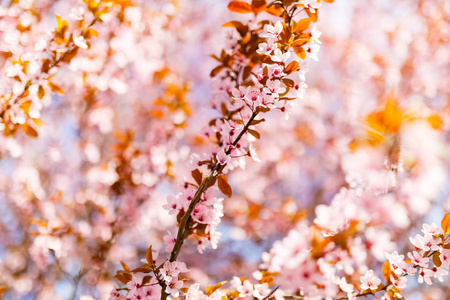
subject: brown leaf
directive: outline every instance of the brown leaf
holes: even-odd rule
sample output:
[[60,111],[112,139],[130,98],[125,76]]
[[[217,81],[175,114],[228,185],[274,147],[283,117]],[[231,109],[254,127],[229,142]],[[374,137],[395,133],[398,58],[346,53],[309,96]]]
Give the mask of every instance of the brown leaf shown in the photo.
[[433,262],[436,267],[440,267],[442,264],[441,260],[440,259],[440,252],[435,252],[433,255]]
[[128,272],[130,271],[129,267],[123,262],[121,260],[120,262],[124,270]]
[[66,63],[69,63],[77,54],[79,47],[76,47],[71,50],[65,53],[63,58],[62,61]]
[[266,6],[266,1],[264,0],[252,0],[252,1],[251,5],[255,14],[261,13],[260,12],[265,10]]
[[148,267],[150,265],[146,264],[143,266],[139,267],[132,270],[130,271],[133,273],[149,273],[153,271]]
[[142,285],[144,285],[150,282],[150,280],[154,277],[150,276],[145,276],[142,281]]
[[243,74],[243,78],[241,78],[245,81],[250,75],[252,70],[252,67],[250,66],[246,66],[244,69]]
[[251,125],[256,125],[261,123],[265,121],[264,117],[263,119],[253,120],[251,123]]
[[212,178],[207,186],[207,188],[208,188],[215,185],[216,181],[216,178]]
[[49,71],[51,62],[49,59],[43,59],[42,62],[41,72],[43,73],[47,73]]
[[214,77],[225,67],[222,65],[220,65],[216,67],[211,71],[210,76],[210,77]]
[[248,26],[247,26],[242,23],[238,21],[230,21],[222,25],[222,27],[232,27],[236,28],[236,29],[243,38],[247,33],[248,31]]
[[254,12],[252,6],[246,2],[242,1],[231,1],[228,6],[228,9],[231,11],[239,13],[252,13]]
[[260,135],[259,132],[255,131],[257,130],[248,129],[248,133],[255,137],[256,139],[260,139]]
[[203,176],[201,172],[197,169],[196,169],[192,171],[191,174],[194,179],[198,185],[200,185],[202,181]]
[[450,215],[448,212],[444,217],[441,222],[441,226],[443,230],[445,236],[446,235],[449,233],[450,233]]
[[232,194],[232,190],[228,182],[228,179],[223,175],[219,175],[217,178],[218,182],[218,186],[221,192],[229,198],[231,198]]
[[152,248],[151,244],[148,249],[146,251],[146,259],[149,264],[153,264]]
[[126,284],[131,280],[123,273],[119,273],[114,276],[114,277],[120,281],[124,284]]

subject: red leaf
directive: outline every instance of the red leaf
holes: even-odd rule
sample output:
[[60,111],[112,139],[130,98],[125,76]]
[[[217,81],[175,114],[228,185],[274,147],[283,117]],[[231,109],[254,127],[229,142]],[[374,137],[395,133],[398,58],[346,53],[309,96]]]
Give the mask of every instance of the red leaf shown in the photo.
[[200,185],[202,181],[203,176],[201,172],[197,169],[196,169],[191,172],[192,177],[195,179],[195,180],[198,185]]

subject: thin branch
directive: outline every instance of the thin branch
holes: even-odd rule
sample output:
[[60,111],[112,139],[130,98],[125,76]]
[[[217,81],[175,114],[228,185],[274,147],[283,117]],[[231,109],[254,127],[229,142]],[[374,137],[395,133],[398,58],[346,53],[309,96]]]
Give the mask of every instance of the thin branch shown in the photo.
[[[182,246],[184,242],[186,233],[188,229],[188,225],[191,218],[191,214],[197,204],[200,200],[202,195],[209,186],[209,183],[219,175],[221,170],[226,166],[217,163],[211,171],[210,175],[203,180],[196,193],[187,210],[181,219],[179,227],[175,244],[170,256],[169,262],[176,261],[179,254]],[[258,114],[259,112],[257,109],[252,115],[243,128],[232,144],[232,146],[225,152],[228,156],[231,153]],[[165,291],[166,285],[162,283],[161,300],[166,299],[168,295]]]
[[270,294],[261,300],[267,300],[278,290],[279,286],[278,286],[273,290],[272,290]]

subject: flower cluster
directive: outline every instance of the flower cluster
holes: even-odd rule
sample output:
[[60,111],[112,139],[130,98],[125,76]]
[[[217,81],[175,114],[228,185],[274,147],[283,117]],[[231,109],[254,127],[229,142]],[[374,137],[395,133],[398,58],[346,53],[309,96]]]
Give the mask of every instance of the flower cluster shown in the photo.
[[[88,40],[99,34],[91,27],[115,6],[121,7],[122,10],[128,5],[111,0],[93,1],[85,1],[86,6],[78,6],[73,9],[69,16],[72,20],[71,24],[56,14],[57,27],[44,33],[37,23],[39,16],[42,12],[26,5],[18,5],[11,9],[0,8],[0,14],[6,16],[2,20],[3,25],[0,37],[2,41],[2,53],[9,57],[4,66],[5,76],[2,80],[2,93],[0,97],[0,128],[6,136],[12,136],[21,127],[26,134],[33,137],[38,135],[36,127],[40,125],[40,112],[43,107],[49,105],[51,99],[45,94],[51,91],[59,93],[63,93],[62,89],[56,84],[54,78],[55,74],[64,64],[68,65],[77,54],[80,49],[84,50],[88,49]],[[21,36],[24,47],[18,47],[14,45]]]
[[443,234],[436,224],[424,224],[422,229],[423,235],[416,234],[414,238],[410,237],[410,242],[417,250],[407,253],[406,260],[404,255],[400,255],[397,251],[385,254],[389,262],[391,273],[390,279],[393,285],[399,289],[406,287],[407,276],[411,276],[418,275],[418,282],[432,285],[432,278],[438,279],[441,282],[443,282],[443,276],[447,276],[450,265],[450,254],[448,236],[448,229],[450,216],[448,213],[442,221]]

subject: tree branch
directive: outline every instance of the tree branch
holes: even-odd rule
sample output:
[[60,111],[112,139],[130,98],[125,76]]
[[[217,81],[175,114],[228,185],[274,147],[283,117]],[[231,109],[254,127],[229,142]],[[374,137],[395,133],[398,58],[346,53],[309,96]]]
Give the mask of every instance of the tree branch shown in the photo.
[[[200,200],[202,195],[206,190],[209,186],[209,183],[219,175],[221,170],[226,166],[217,163],[211,171],[210,175],[202,181],[189,206],[182,218],[179,226],[176,241],[173,249],[171,253],[169,261],[171,262],[176,261],[179,254],[182,246],[184,242],[189,222],[191,218],[191,214],[197,204]],[[234,148],[248,129],[251,124],[258,114],[260,110],[256,110],[252,115],[243,128],[232,144],[233,147],[231,147],[225,152],[228,156],[234,149]],[[162,284],[161,300],[165,300],[168,296],[165,291],[166,285]]]

